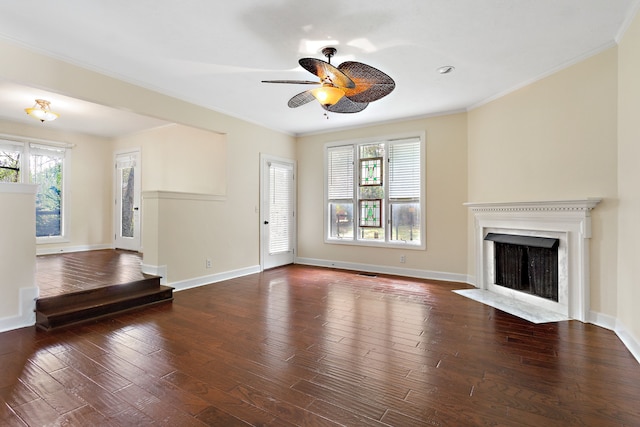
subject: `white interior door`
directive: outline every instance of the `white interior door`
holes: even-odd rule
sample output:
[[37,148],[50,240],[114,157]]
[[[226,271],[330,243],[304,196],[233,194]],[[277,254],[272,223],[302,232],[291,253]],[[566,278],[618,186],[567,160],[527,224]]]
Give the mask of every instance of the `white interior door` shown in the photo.
[[132,151],[134,152],[121,153],[116,155],[115,166],[115,210],[114,214],[115,238],[114,246],[117,248],[135,251],[140,251],[141,247],[140,218],[141,220],[140,203],[140,151]]
[[295,195],[296,191],[295,180],[295,165],[293,161],[262,155],[261,160],[261,242],[261,268],[266,269],[293,263],[295,254]]

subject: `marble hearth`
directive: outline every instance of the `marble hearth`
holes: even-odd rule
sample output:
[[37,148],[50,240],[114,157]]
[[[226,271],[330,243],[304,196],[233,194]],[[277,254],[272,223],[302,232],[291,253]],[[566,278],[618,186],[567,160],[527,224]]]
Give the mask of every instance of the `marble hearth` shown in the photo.
[[[557,321],[565,319],[574,319],[586,322],[589,314],[589,243],[591,236],[591,210],[602,200],[590,198],[579,200],[501,203],[464,203],[474,214],[475,237],[476,290],[457,291],[461,294],[534,322]],[[495,233],[558,239],[558,302],[504,287],[495,284],[494,242],[485,240],[487,233]]]

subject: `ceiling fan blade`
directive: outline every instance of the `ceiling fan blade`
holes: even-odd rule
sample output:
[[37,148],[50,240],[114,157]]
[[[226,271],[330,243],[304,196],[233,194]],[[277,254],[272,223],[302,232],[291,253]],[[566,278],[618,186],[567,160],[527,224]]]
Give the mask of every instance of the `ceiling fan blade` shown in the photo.
[[355,83],[355,88],[345,88],[345,95],[351,100],[357,103],[365,103],[375,101],[387,95],[394,90],[395,86],[394,80],[382,71],[368,65],[358,62],[348,61],[339,65],[338,69],[350,77]]
[[323,83],[325,82],[333,84],[335,86],[342,88],[354,88],[357,86],[351,78],[334,66],[325,61],[314,58],[301,58],[298,63],[308,71],[318,76]]
[[356,113],[361,111],[365,109],[368,105],[368,103],[362,103],[354,102],[345,96],[340,99],[336,104],[329,106],[323,106],[324,109],[330,112],[339,113]]
[[305,91],[298,94],[292,97],[288,102],[288,106],[291,108],[296,108],[300,106],[304,105],[315,100],[315,98],[312,94],[310,90],[309,91]]
[[318,81],[296,80],[262,80],[262,83],[267,83],[288,84],[297,84],[314,85],[318,85],[322,83]]

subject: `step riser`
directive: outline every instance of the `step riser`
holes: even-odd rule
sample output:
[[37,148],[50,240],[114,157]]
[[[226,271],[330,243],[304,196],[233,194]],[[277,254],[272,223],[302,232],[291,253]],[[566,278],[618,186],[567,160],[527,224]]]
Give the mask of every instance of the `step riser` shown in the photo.
[[36,303],[36,326],[45,330],[49,330],[81,323],[156,304],[173,300],[173,288],[160,285],[160,277],[150,277],[144,280],[123,284],[115,285],[53,297],[38,299]]
[[57,309],[66,306],[72,306],[78,304],[86,304],[92,301],[100,301],[109,298],[115,298],[137,292],[151,291],[160,287],[160,277],[152,277],[146,279],[129,283],[108,286],[46,298],[41,298],[36,301],[36,311],[44,311]]
[[81,323],[121,313],[135,309],[137,309],[164,302],[172,301],[172,291],[162,291],[161,293],[140,297],[102,306],[88,308],[72,313],[68,313],[58,316],[47,316],[36,311],[36,322],[37,326],[43,329],[48,330]]

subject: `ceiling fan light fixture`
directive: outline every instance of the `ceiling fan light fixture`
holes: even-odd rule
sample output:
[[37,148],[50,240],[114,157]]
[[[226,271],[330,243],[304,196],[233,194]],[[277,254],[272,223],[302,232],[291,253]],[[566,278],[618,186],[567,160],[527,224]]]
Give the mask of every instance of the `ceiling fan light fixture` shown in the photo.
[[40,99],[36,99],[34,106],[30,108],[26,108],[25,111],[28,115],[42,122],[56,120],[60,115],[50,110],[50,102],[45,100]]
[[331,106],[337,103],[345,94],[345,92],[339,88],[329,85],[322,85],[324,86],[311,90],[311,94],[325,107]]

